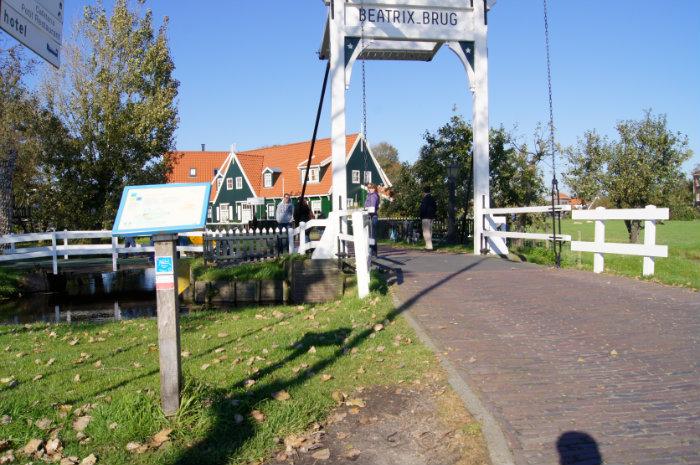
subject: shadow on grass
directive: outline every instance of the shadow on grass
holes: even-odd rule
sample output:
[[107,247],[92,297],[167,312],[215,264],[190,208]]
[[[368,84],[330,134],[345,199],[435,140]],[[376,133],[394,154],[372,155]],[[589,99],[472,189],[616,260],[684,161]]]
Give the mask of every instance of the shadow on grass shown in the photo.
[[[309,376],[320,372],[340,359],[369,338],[374,330],[370,327],[355,335],[348,338],[351,330],[346,328],[324,333],[307,332],[294,346],[294,351],[283,359],[256,374],[254,378],[262,378],[289,363],[308,351],[310,346],[332,345],[337,347],[333,354],[315,363],[304,372],[288,379],[255,386],[238,406],[226,401],[226,395],[231,389],[242,385],[245,380],[239,380],[227,388],[217,390],[213,392],[216,399],[212,406],[215,420],[206,437],[183,452],[171,463],[175,465],[208,464],[226,464],[248,440],[254,437],[256,429],[254,422],[251,418],[251,412],[269,399],[272,393],[293,388],[304,383]],[[409,299],[377,322],[387,319],[391,321],[409,309],[421,298],[480,264],[485,259],[481,259],[450,274]],[[243,415],[244,421],[240,424],[235,423],[235,414]]]

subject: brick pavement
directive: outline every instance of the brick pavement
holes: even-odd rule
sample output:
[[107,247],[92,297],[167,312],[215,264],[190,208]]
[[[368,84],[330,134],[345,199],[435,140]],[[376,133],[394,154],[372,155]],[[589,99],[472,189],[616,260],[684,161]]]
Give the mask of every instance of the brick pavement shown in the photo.
[[449,359],[499,423],[512,449],[516,464],[560,464],[557,442],[565,432],[585,433],[595,441],[592,446],[579,443],[587,437],[573,435],[574,446],[568,445],[561,464],[598,464],[597,452],[606,464],[700,464],[700,293],[631,279],[572,270],[559,270],[489,258],[392,250],[382,254],[382,263],[397,268],[399,284],[392,288],[403,305]]

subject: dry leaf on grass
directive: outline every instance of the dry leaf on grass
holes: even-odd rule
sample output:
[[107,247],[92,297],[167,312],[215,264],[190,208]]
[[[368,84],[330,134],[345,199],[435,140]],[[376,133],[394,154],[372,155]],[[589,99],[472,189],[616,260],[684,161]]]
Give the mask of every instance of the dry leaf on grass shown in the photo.
[[42,419],[36,421],[35,424],[36,427],[42,430],[46,430],[50,429],[52,425],[52,421],[50,419],[46,418],[42,418]]
[[270,396],[274,399],[280,401],[285,401],[290,399],[291,398],[290,394],[287,391],[283,390],[281,391],[275,392]]
[[169,441],[170,437],[169,437],[172,432],[172,428],[167,428],[162,430],[156,434],[152,437],[149,443],[149,447],[154,448],[158,448],[162,446],[165,442]]
[[266,417],[265,416],[263,413],[258,410],[253,410],[251,413],[252,418],[258,422],[260,423],[264,422]]
[[351,406],[363,408],[367,405],[365,403],[362,399],[358,398],[352,398],[354,399],[349,399],[345,401],[345,402],[347,406]]
[[328,460],[330,457],[330,451],[328,448],[324,448],[317,451],[312,454],[312,457],[317,460]]
[[35,382],[43,378],[43,375],[42,374],[38,374],[32,378],[32,381]]
[[80,463],[80,465],[95,465],[97,462],[97,458],[94,454],[90,454],[90,455],[84,458]]
[[23,450],[24,454],[29,456],[34,454],[43,448],[44,444],[43,440],[35,438],[30,440],[24,447]]
[[330,374],[322,374],[321,376],[321,380],[324,382],[330,381],[334,377]]
[[375,324],[373,327],[374,332],[379,332],[383,330],[384,329],[384,325],[382,324]]
[[73,428],[76,432],[80,432],[84,431],[90,422],[91,420],[91,416],[87,415],[78,418],[73,421]]
[[249,379],[244,382],[244,386],[245,388],[249,388],[253,386],[256,382],[256,381],[252,379]]

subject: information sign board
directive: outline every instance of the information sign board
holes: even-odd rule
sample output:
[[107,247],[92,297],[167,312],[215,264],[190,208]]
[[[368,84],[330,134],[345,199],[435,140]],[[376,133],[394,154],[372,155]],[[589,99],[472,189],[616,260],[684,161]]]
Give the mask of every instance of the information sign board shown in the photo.
[[56,68],[60,65],[60,52],[62,40],[63,18],[63,0],[0,0],[0,27],[24,45],[32,50]]
[[183,183],[181,184],[171,184],[140,186],[127,186],[123,192],[120,205],[112,232],[113,236],[129,236],[184,232],[202,229],[205,225],[210,192],[210,183]]

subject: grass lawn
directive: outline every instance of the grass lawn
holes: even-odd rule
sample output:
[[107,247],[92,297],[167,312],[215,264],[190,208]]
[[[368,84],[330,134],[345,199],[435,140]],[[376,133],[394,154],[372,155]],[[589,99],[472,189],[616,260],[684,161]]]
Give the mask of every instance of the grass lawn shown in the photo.
[[[337,390],[350,394],[355,388],[413,382],[437,367],[435,356],[418,342],[405,320],[396,317],[390,296],[376,292],[364,301],[349,296],[335,303],[302,307],[266,307],[194,313],[181,318],[183,371],[186,383],[181,411],[175,418],[166,419],[160,411],[156,320],[133,320],[102,324],[42,324],[0,327],[0,441],[9,440],[19,463],[31,461],[19,452],[32,438],[58,437],[64,447],[63,456],[85,457],[94,453],[102,464],[194,464],[247,463],[265,458],[276,446],[276,439],[302,431],[325,417],[336,404]],[[127,451],[128,443],[148,444],[160,430],[172,428],[169,443],[141,454]]]
[[[649,279],[663,283],[700,289],[700,220],[693,221],[667,221],[662,224],[657,224],[657,244],[668,245],[669,257],[655,259],[655,275]],[[605,271],[626,276],[642,277],[642,257],[605,254]],[[594,223],[574,221],[569,219],[562,222],[563,233],[571,235],[573,240],[594,241]],[[593,270],[593,253],[571,252],[569,244],[565,244],[563,250],[563,266]],[[606,241],[628,243],[628,235],[623,221],[607,221],[606,226]],[[534,248],[526,248],[519,251],[528,261],[546,264],[553,263],[551,254],[539,245]],[[638,241],[643,242],[643,230]]]
[[0,300],[7,299],[16,295],[19,291],[18,287],[20,278],[20,273],[17,271],[4,268],[0,268]]

